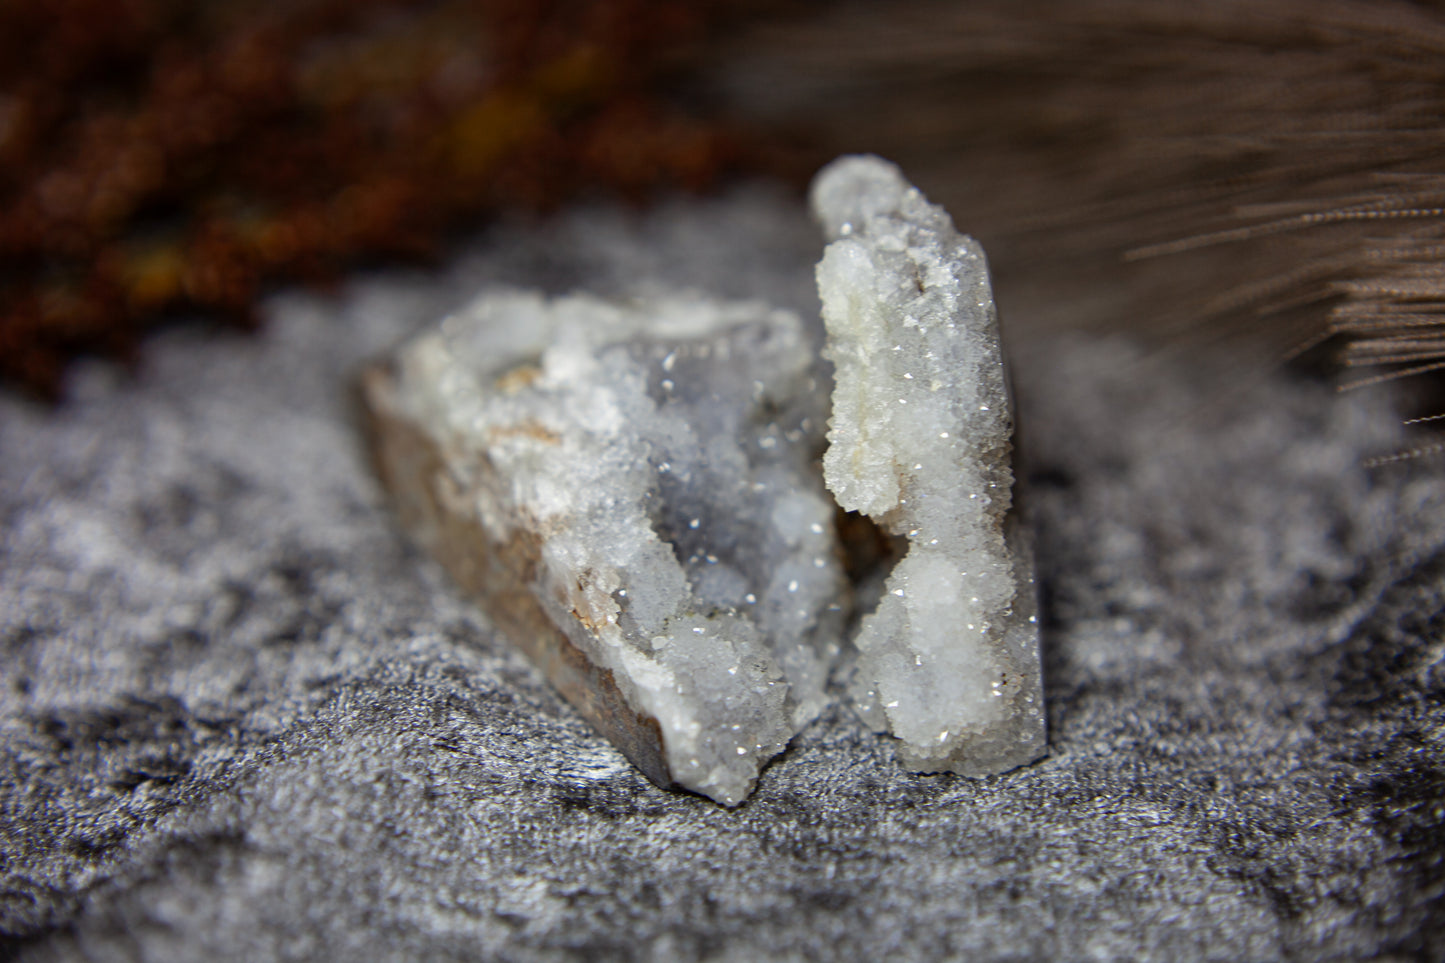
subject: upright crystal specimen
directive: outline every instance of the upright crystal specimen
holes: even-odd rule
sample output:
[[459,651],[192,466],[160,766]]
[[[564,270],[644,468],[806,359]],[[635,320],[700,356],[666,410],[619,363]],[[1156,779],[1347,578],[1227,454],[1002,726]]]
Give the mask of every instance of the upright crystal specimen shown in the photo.
[[1001,772],[1038,759],[1046,749],[1032,561],[1011,534],[1011,420],[995,311],[984,254],[976,241],[957,232],[944,209],[929,203],[895,166],[876,157],[844,157],[820,171],[812,187],[812,206],[830,241],[816,272],[829,339],[824,353],[837,367],[825,469],[827,484],[845,509],[863,512],[908,542],[907,553],[890,573],[880,604],[864,619],[856,642],[859,652],[851,693],[866,722],[899,738],[904,763],[915,769],[977,775]]
[[493,294],[481,299],[403,348],[392,364],[369,371],[363,383],[379,469],[410,527],[577,708],[659,785],[680,785],[732,806],[748,796],[761,766],[822,709],[828,672],[838,651],[846,587],[833,527],[834,508],[816,469],[826,418],[826,396],[814,376],[816,360],[798,316],[754,303],[721,303],[687,294],[624,306],[581,296],[551,301],[533,294]]

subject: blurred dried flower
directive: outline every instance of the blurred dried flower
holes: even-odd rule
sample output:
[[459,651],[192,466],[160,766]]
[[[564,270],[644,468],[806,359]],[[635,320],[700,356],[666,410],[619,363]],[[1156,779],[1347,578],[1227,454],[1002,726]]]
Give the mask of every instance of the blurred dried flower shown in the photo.
[[0,378],[53,394],[66,360],[78,352],[130,353],[141,333],[177,310],[199,310],[245,322],[262,285],[280,279],[324,279],[361,258],[418,257],[432,252],[446,232],[499,207],[545,208],[590,185],[636,195],[662,184],[696,189],[728,164],[730,137],[717,126],[691,120],[663,97],[668,57],[707,25],[711,6],[650,0],[524,2],[520,0],[326,0],[188,3],[183,0],[58,0],[43,4],[0,2]]

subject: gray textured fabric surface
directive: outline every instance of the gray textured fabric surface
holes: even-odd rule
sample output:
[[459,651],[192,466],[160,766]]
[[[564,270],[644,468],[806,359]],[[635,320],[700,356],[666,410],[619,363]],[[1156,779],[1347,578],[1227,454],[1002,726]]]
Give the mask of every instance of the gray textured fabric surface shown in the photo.
[[677,204],[636,220],[602,210],[493,231],[445,274],[361,278],[334,299],[291,293],[273,299],[263,337],[183,331],[154,342],[134,380],[99,366],[77,372],[73,401],[56,411],[0,399],[0,925],[21,960],[507,959],[776,960],[1445,959],[1445,648],[1445,471],[1422,461],[1366,471],[1359,460],[1399,444],[1387,398],[1347,398],[1286,374],[1221,396],[1225,363],[1139,364],[1125,342],[1043,339],[1014,345],[1044,608],[1051,756],[1028,769],[989,779],[911,775],[842,708],[805,730],[739,810],[653,788],[583,724],[399,534],[367,469],[351,418],[347,380],[359,362],[486,283],[617,293],[660,280],[814,310],[810,268],[821,246],[796,202],[758,190],[720,202]]

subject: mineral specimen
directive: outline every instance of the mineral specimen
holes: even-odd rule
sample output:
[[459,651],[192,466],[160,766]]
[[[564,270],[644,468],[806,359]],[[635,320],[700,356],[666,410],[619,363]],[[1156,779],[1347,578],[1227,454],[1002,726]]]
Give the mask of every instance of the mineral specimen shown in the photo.
[[975,240],[957,233],[948,215],[908,183],[895,166],[875,157],[844,157],[820,171],[811,189],[812,206],[830,241],[816,272],[829,339],[824,352],[837,370],[824,470],[828,486],[845,509],[863,512],[908,542],[907,552],[889,575],[880,604],[864,618],[855,642],[858,654],[851,694],[864,721],[899,738],[904,764],[925,771],[949,770],[970,775],[996,773],[1033,761],[1044,752],[1045,736],[1031,556],[1017,542],[1010,523],[1012,423],[995,310],[984,254]]
[[864,514],[908,544],[858,631],[850,692],[864,721],[899,738],[902,760],[913,768],[985,775],[1028,763],[1044,751],[1044,725],[1031,563],[1011,529],[1011,421],[992,297],[982,251],[887,163],[874,158],[845,158],[822,171],[813,188],[814,208],[832,240],[817,271],[828,338],[823,354],[836,368],[831,414],[816,342],[797,315],[759,305],[676,293],[633,304],[517,293],[489,293],[403,347],[392,362],[369,370],[363,382],[379,469],[409,526],[574,706],[660,786],[683,786],[733,806],[750,794],[761,767],[824,707],[854,600],[871,594],[848,584],[844,558],[864,585],[879,583],[860,563],[883,536],[855,514],[840,537],[838,506]]
[[404,347],[391,364],[370,370],[363,382],[379,467],[409,526],[581,712],[659,785],[680,785],[732,806],[749,795],[760,768],[824,707],[827,675],[839,649],[847,590],[836,541],[833,506],[816,467],[827,414],[826,390],[815,377],[816,347],[796,315],[754,303],[720,303],[697,296],[671,295],[643,304],[510,293],[485,296]]

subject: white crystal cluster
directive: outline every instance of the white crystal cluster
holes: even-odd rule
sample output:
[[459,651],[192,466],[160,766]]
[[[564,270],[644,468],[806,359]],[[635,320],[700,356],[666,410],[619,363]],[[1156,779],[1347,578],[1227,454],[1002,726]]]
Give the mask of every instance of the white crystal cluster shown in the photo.
[[748,796],[762,766],[823,709],[855,595],[845,576],[836,508],[863,513],[908,544],[853,640],[851,696],[867,723],[898,738],[903,762],[916,769],[979,774],[1002,772],[1042,755],[1045,735],[1031,559],[1011,538],[1011,419],[994,306],[983,252],[884,160],[852,156],[829,165],[813,183],[813,205],[830,241],[816,271],[835,382],[831,406],[815,345],[797,315],[752,302],[721,302],[691,293],[623,304],[582,296],[550,300],[533,293],[489,293],[408,344],[375,385],[382,470],[405,504],[420,505],[443,561],[488,603],[573,703],[660,784],[680,784],[731,806]]
[[907,552],[888,576],[881,602],[861,623],[852,695],[865,721],[898,737],[904,762],[917,769],[978,774],[1000,772],[1040,757],[1045,738],[1031,558],[1005,537],[1011,500],[1011,418],[995,310],[984,254],[976,241],[957,232],[944,209],[929,203],[891,164],[874,157],[844,157],[821,171],[812,187],[812,205],[830,241],[816,273],[836,381],[825,464],[826,483],[846,510],[863,512],[908,542]]
[[647,303],[617,304],[583,296],[549,300],[532,293],[486,295],[405,347],[398,357],[397,401],[406,417],[426,429],[444,453],[458,516],[477,519],[493,539],[506,539],[520,526],[540,536],[541,583],[534,588],[553,620],[594,664],[607,668],[630,705],[658,722],[671,775],[679,783],[729,805],[749,794],[761,766],[822,709],[829,667],[838,653],[845,585],[836,542],[833,505],[815,468],[826,422],[826,398],[815,377],[814,351],[797,316],[755,303],[722,303],[694,295],[665,295]]

